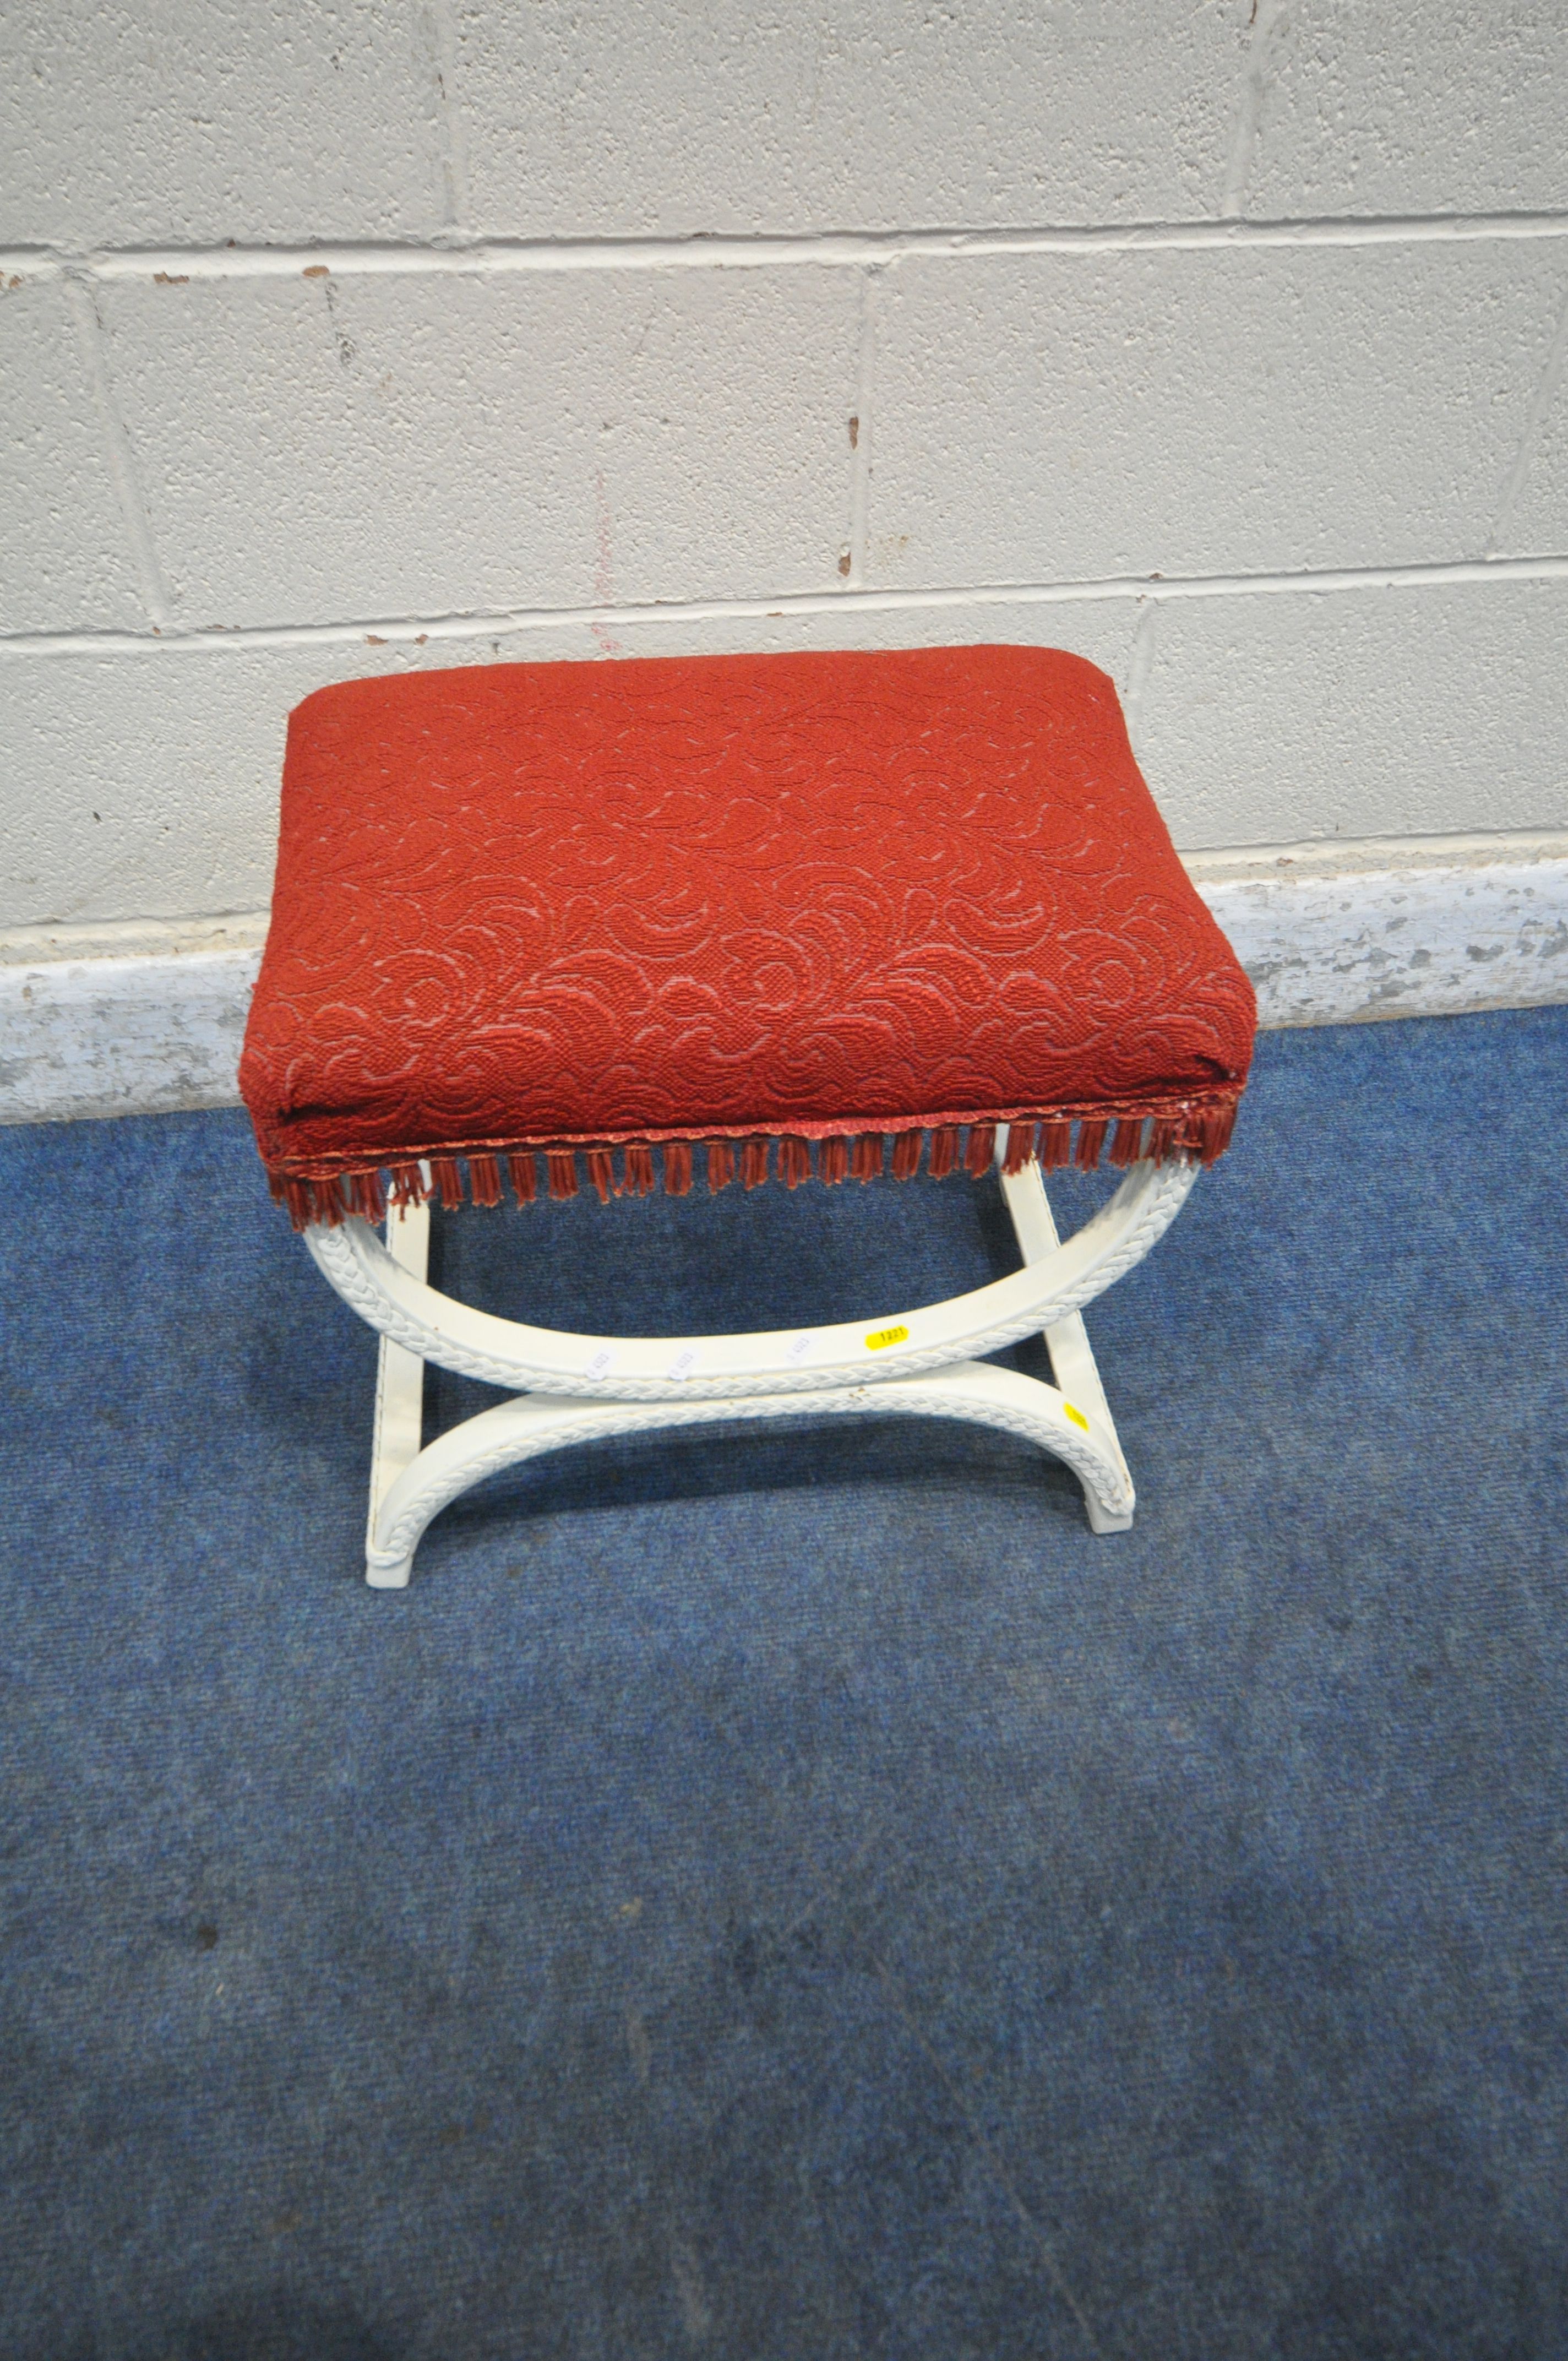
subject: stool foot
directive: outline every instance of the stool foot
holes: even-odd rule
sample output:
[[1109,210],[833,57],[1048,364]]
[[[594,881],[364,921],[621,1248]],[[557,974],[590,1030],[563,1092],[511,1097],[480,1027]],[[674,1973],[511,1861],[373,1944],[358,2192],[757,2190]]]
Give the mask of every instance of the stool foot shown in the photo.
[[394,1563],[379,1563],[367,1557],[365,1578],[368,1587],[379,1589],[400,1589],[408,1587],[411,1579],[412,1554]]

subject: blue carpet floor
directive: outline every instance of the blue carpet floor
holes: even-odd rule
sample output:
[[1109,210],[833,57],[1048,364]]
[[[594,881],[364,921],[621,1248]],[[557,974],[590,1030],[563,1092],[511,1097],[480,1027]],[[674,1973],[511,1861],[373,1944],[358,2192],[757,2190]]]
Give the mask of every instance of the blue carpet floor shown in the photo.
[[[1235,1147],[1152,1256],[1090,1313],[1141,1500],[1135,1532],[1096,1542],[1064,1471],[983,1431],[884,1421],[599,1446],[496,1480],[433,1526],[407,1595],[369,1594],[358,1578],[375,1342],[328,1291],[266,1198],[242,1118],[228,1114],[3,1132],[4,1993],[0,2008],[0,2350],[9,2361],[985,2361],[1559,2356],[1568,2350],[1568,1491],[1566,1488],[1568,1010],[1275,1036],[1265,1040]],[[996,1188],[952,1181],[453,1216],[438,1240],[447,1285],[547,1323],[656,1332],[803,1322],[972,1285],[1012,1262]],[[429,1388],[432,1427],[496,1397],[443,1378]],[[1054,1192],[1080,1216],[1095,1184]]]

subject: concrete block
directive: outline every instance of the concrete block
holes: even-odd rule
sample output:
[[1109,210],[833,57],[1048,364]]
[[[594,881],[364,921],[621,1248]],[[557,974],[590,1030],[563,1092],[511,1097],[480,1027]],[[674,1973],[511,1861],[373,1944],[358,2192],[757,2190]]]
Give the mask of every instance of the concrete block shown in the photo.
[[110,466],[103,423],[97,413],[63,286],[13,275],[9,287],[0,279],[0,412],[7,421],[9,445],[5,500],[0,503],[0,629],[14,631],[65,629],[82,625],[135,628],[147,622]]
[[1131,601],[882,611],[858,609],[704,620],[652,615],[645,622],[597,630],[579,621],[488,634],[291,644],[156,648],[116,654],[10,655],[0,660],[0,687],[8,718],[10,783],[0,818],[0,928],[70,926],[253,909],[269,899],[285,721],[293,704],[328,682],[405,669],[496,661],[584,660],[609,655],[769,651],[806,647],[893,647],[995,641],[1070,647],[1124,680],[1132,655],[1135,615]]
[[1568,142],[1563,136],[1564,88],[1568,82],[1568,14],[1552,0],[1513,0],[1485,10],[1445,0],[1297,0],[1283,8],[1263,0],[1261,101],[1251,162],[1242,196],[1245,214],[1267,219],[1563,210],[1568,203]]
[[1481,555],[1511,467],[1561,305],[1568,265],[1555,245],[1441,245],[908,259],[885,272],[876,291],[867,581],[875,584],[1046,581],[1392,565]]
[[0,813],[0,925],[225,911],[253,907],[269,895],[279,775],[287,709],[312,686],[336,675],[332,653],[297,649],[203,653],[160,650],[109,655],[7,655],[0,664],[0,690],[7,715],[8,786]]
[[839,270],[591,271],[322,277],[106,286],[111,366],[180,613],[198,624],[318,620],[739,595],[836,587],[850,526],[859,299],[854,274]]
[[631,10],[600,0],[541,0],[522,8],[457,0],[454,61],[472,225],[491,235],[556,236],[947,226],[1155,219],[1213,214],[1220,203],[1248,37],[1241,6],[1142,9],[1134,20],[1112,0],[1079,0],[1066,10],[1028,0],[981,0],[961,9],[921,8],[879,0],[830,22],[817,10],[762,11],[746,0],[655,0]]
[[828,600],[810,609],[699,618],[651,611],[632,623],[619,619],[611,630],[574,627],[574,645],[559,629],[531,627],[490,643],[506,661],[539,660],[549,654],[612,653],[639,656],[847,649],[874,650],[985,644],[1013,644],[1068,649],[1107,671],[1124,695],[1135,672],[1138,608],[1132,599],[996,600],[970,598],[941,605],[874,608]]
[[119,0],[14,0],[0,16],[0,152],[5,159],[0,244],[51,244],[76,250],[108,246],[285,242],[324,237],[418,236],[440,226],[444,215],[435,60],[421,9],[361,7],[347,0],[167,0],[155,9]]
[[1568,307],[1566,303],[1551,371],[1555,382],[1544,385],[1545,404],[1533,450],[1529,456],[1526,470],[1497,537],[1497,555],[1568,555]]
[[1568,827],[1568,704],[1561,691],[1568,662],[1568,583],[1482,582],[1446,587],[1172,599],[1159,605],[1137,736],[1140,758],[1181,849],[1470,831],[1549,830]]

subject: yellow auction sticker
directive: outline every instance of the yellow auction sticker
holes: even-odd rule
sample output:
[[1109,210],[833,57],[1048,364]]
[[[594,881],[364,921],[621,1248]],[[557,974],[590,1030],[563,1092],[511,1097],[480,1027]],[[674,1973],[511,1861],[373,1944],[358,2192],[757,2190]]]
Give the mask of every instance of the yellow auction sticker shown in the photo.
[[1063,1405],[1065,1415],[1072,1422],[1087,1433],[1090,1430],[1090,1423],[1088,1419],[1073,1403],[1064,1400]]
[[900,1344],[907,1340],[910,1333],[906,1324],[899,1324],[871,1332],[864,1340],[868,1349],[874,1351]]

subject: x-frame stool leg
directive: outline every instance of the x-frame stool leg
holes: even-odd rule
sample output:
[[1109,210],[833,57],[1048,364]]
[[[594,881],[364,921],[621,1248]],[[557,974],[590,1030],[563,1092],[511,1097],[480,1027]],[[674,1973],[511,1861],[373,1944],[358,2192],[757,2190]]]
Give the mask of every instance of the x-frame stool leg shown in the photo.
[[[1058,1389],[1109,1438],[1125,1477],[1129,1499],[1134,1489],[1081,1312],[1073,1312],[1048,1324],[1042,1332]],[[1014,1175],[1002,1174],[1002,1188],[1025,1265],[1040,1262],[1059,1247],[1059,1237],[1038,1163],[1029,1163]],[[1134,1511],[1107,1509],[1091,1484],[1083,1483],[1086,1513],[1092,1532],[1099,1534],[1131,1529]]]
[[[711,1355],[732,1345],[764,1356],[757,1376],[680,1382],[698,1356],[677,1338],[655,1348],[628,1345],[627,1353],[654,1349],[669,1365],[661,1376],[609,1377],[609,1345],[495,1321],[426,1289],[429,1207],[394,1209],[385,1247],[361,1221],[306,1233],[313,1257],[344,1298],[381,1331],[367,1542],[367,1579],[373,1587],[405,1587],[420,1535],[440,1508],[497,1469],[574,1442],[727,1419],[873,1411],[968,1419],[1009,1432],[1061,1458],[1080,1478],[1092,1531],[1124,1531],[1133,1521],[1134,1490],[1079,1308],[1145,1254],[1181,1205],[1196,1174],[1191,1165],[1135,1167],[1108,1207],[1062,1248],[1037,1165],[1001,1178],[1025,1268],[1012,1280],[906,1317],[913,1323],[946,1323],[956,1342],[915,1356],[909,1373],[861,1383],[841,1362],[817,1374],[800,1365],[785,1336],[690,1340]],[[428,1357],[515,1389],[516,1397],[421,1448],[424,1362]],[[966,1344],[983,1352],[1029,1330],[1028,1306],[1036,1303],[1058,1386],[960,1356]],[[841,1354],[857,1323],[822,1332],[829,1349]],[[517,1356],[555,1355],[554,1368]],[[590,1352],[583,1376],[569,1365]],[[901,1324],[891,1334],[919,1345]]]
[[[422,1449],[425,1361],[421,1355],[382,1333],[379,1342],[367,1535],[367,1582],[374,1587],[403,1587],[410,1578],[406,1570],[384,1568],[376,1556],[376,1547],[382,1514],[393,1486],[418,1457]],[[431,1215],[427,1202],[389,1208],[386,1246],[398,1267],[422,1283],[427,1276]]]

